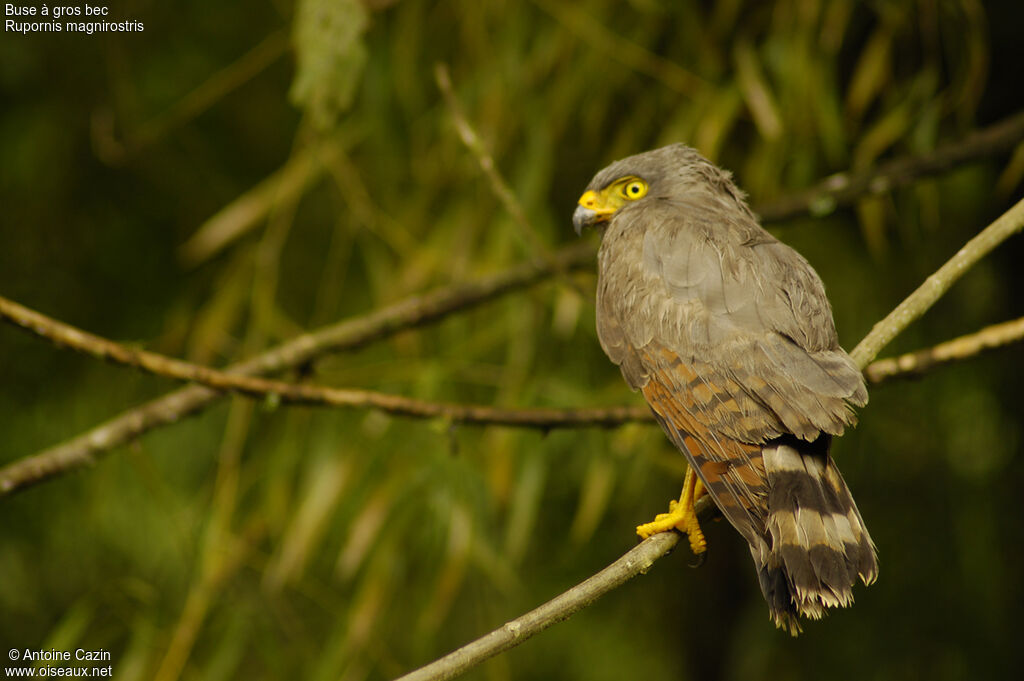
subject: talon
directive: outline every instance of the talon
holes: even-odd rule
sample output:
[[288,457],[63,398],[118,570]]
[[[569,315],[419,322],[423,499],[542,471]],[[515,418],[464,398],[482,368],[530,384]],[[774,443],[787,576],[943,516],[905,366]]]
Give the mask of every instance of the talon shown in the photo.
[[694,510],[694,503],[705,491],[703,484],[698,479],[692,468],[688,468],[682,492],[679,500],[670,501],[669,512],[657,515],[653,521],[641,525],[636,528],[637,534],[644,539],[654,534],[672,530],[677,530],[687,534],[692,552],[700,558],[696,566],[703,564],[703,555],[706,550],[706,542]]

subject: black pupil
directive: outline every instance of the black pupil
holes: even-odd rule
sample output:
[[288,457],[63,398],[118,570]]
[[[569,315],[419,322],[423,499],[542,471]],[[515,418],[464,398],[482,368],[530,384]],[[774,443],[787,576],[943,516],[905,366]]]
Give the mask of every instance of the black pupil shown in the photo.
[[638,186],[634,184],[635,185],[630,185],[629,190],[631,194],[635,194],[639,193],[639,188]]

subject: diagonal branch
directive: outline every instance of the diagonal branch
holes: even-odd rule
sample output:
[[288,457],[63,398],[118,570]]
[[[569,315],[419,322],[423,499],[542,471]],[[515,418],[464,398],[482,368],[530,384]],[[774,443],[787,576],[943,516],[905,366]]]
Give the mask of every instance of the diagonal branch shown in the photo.
[[832,176],[810,188],[782,198],[755,206],[755,210],[764,221],[782,221],[808,213],[817,216],[831,213],[836,207],[852,203],[864,196],[881,194],[911,183],[921,177],[940,174],[960,165],[1010,151],[1024,140],[1024,111],[983,129],[972,132],[962,139],[946,143],[927,153],[898,158],[862,172],[844,172]]
[[909,325],[926,311],[964,274],[983,257],[1005,240],[1024,227],[1024,198],[972,239],[938,270],[927,278],[924,283],[902,302],[884,319],[876,324],[872,330],[851,353],[851,357],[862,368],[877,356],[878,352]]
[[528,245],[534,253],[544,256],[548,250],[528,218],[523,207],[497,168],[494,158],[487,150],[467,118],[461,104],[455,94],[449,70],[446,64],[440,63],[435,65],[434,74],[437,85],[442,94],[459,137],[465,146],[475,158],[481,170],[490,183],[493,192],[517,224]]
[[[435,402],[367,390],[338,388],[273,380],[224,371],[177,359],[153,352],[132,348],[63,323],[0,296],[0,318],[53,343],[97,358],[136,368],[152,374],[185,382],[196,383],[219,392],[235,392],[252,398],[268,398],[291,404],[348,408],[376,409],[393,415],[417,418],[442,418],[454,423],[523,426],[545,429],[619,425],[631,421],[654,421],[648,410],[638,407],[583,408],[573,409],[529,408],[506,409],[485,405]],[[6,487],[2,473],[0,473],[0,491]]]
[[[510,649],[554,624],[563,621],[579,610],[592,604],[602,596],[638,575],[646,573],[654,561],[668,554],[679,541],[680,535],[675,532],[666,532],[651,536],[598,573],[535,609],[507,623],[488,634],[427,665],[405,675],[394,681],[441,681],[456,677],[488,659]],[[715,511],[707,496],[697,502],[698,515],[703,519]]]
[[[312,333],[301,335],[257,356],[229,367],[226,372],[243,375],[264,375],[299,367],[326,354],[358,348],[402,330],[426,325],[453,313],[484,303],[509,292],[529,286],[552,276],[554,269],[548,264],[527,263],[488,277],[446,287],[424,295],[416,295],[363,316],[341,322]],[[96,456],[134,439],[153,428],[173,423],[202,409],[220,397],[221,392],[194,385],[173,392],[129,410],[69,440],[36,454],[22,458],[0,469],[0,497],[64,473],[93,463]],[[578,244],[555,253],[554,258],[566,267],[589,266],[593,258],[593,248],[585,244]]]
[[[221,371],[122,346],[47,318],[0,297],[0,316],[61,345],[180,380],[202,383],[172,393],[127,412],[71,440],[0,468],[0,497],[92,462],[95,455],[127,442],[154,427],[172,423],[203,408],[227,389],[256,397],[271,395],[290,402],[352,408],[373,408],[399,415],[421,418],[442,418],[459,423],[490,424],[548,429],[616,425],[636,421],[650,421],[650,414],[638,407],[563,409],[504,409],[483,405],[439,403],[368,391],[303,385],[246,377],[255,374],[267,374],[302,365],[323,354],[357,347],[404,328],[421,325],[553,274],[554,266],[524,265],[494,277],[407,300],[363,317],[301,336],[248,361]],[[1021,339],[1024,329],[1015,321],[906,356],[866,366],[879,350],[930,306],[974,263],[1024,225],[1024,200],[973,239],[882,322],[851,353],[873,384],[896,375],[923,370],[928,363],[937,364],[964,358],[986,349]],[[565,266],[577,267],[590,260],[590,247],[578,246],[558,253]]]
[[[126,347],[65,325],[0,297],[0,317],[58,343],[90,354],[182,380],[199,381],[214,388],[190,386],[128,412],[64,444],[0,469],[0,496],[92,462],[93,457],[153,427],[196,411],[219,395],[218,390],[233,390],[252,395],[277,395],[296,402],[372,407],[410,416],[450,418],[462,422],[500,422],[522,425],[525,419],[551,419],[542,426],[567,425],[566,418],[592,419],[595,411],[604,411],[604,418],[623,418],[623,410],[502,410],[476,405],[444,405],[366,391],[345,390],[250,378],[245,374],[268,373],[303,364],[326,352],[355,347],[398,330],[427,323],[452,312],[534,282],[557,271],[557,264],[523,266],[467,286],[452,287],[421,299],[411,299],[356,320],[304,335],[225,372]],[[1023,199],[968,243],[869,333],[851,354],[873,383],[968,356],[1024,338],[1024,319],[996,325],[932,348],[866,366],[884,346],[936,302],[971,266],[1024,225]],[[450,679],[560,621],[647,569],[679,543],[677,533],[662,533],[648,539],[601,572],[545,604],[464,647],[403,677],[402,681]],[[559,253],[568,268],[589,260],[590,248],[575,248]],[[701,514],[713,512],[706,498]]]
[[449,70],[446,64],[440,63],[435,66],[435,80],[441,92],[461,141],[476,159],[481,170],[488,180],[495,195],[515,222],[530,254],[540,258],[547,263],[556,265],[556,274],[561,281],[567,284],[580,295],[584,294],[572,281],[565,270],[557,266],[549,248],[540,236],[528,217],[521,203],[498,169],[493,157],[488,151],[468,119],[454,91]]
[[[64,324],[0,297],[0,317],[54,343],[95,357],[138,368],[157,375],[200,384],[211,390],[201,396],[212,400],[222,391],[232,391],[256,398],[274,398],[288,403],[349,408],[377,409],[390,414],[415,418],[439,418],[455,423],[535,428],[546,430],[558,428],[613,427],[632,422],[654,423],[650,412],[642,407],[618,406],[598,408],[502,408],[486,405],[434,402],[370,391],[335,388],[255,378],[243,374],[222,371],[127,347]],[[117,419],[90,432],[88,442],[79,437],[71,441],[72,449],[59,448],[20,460],[0,470],[0,497],[63,471],[64,466],[77,467],[89,442],[106,442],[111,447],[121,443],[118,437],[129,437],[132,428],[117,428],[118,422],[137,429],[152,427],[190,413],[160,410],[167,400],[181,408],[192,408],[204,387],[193,386],[142,406],[140,414],[128,413],[138,418]],[[1024,339],[1024,317],[909,354],[872,363],[864,370],[870,383],[877,384],[897,377],[919,374],[936,366],[968,358],[985,351]]]

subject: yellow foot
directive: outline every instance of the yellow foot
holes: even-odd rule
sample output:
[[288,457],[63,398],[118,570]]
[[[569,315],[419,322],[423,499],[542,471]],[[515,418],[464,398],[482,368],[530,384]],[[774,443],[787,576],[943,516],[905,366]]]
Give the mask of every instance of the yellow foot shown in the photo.
[[653,521],[641,525],[636,528],[637,534],[644,539],[654,534],[667,531],[678,530],[687,534],[692,552],[696,555],[702,555],[706,550],[706,542],[694,510],[694,501],[705,493],[703,485],[696,477],[692,469],[688,469],[682,493],[678,501],[670,501],[669,512],[657,515]]

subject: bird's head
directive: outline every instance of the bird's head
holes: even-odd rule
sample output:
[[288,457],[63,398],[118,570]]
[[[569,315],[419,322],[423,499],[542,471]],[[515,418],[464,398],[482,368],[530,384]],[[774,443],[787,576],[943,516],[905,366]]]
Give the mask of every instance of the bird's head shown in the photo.
[[683,144],[675,144],[618,160],[596,174],[579,200],[573,216],[573,225],[578,235],[583,229],[606,223],[618,215],[638,210],[660,201],[681,201],[692,193],[705,191],[739,203],[742,210],[747,211],[742,193],[733,184],[728,173],[719,169],[693,149]]
[[[607,221],[626,205],[640,200],[646,196],[650,189],[649,181],[637,175],[630,173],[614,179],[610,183],[595,189],[588,188],[580,198],[573,216],[573,222],[576,233],[581,234],[583,229]],[[591,188],[596,184],[592,181]]]

